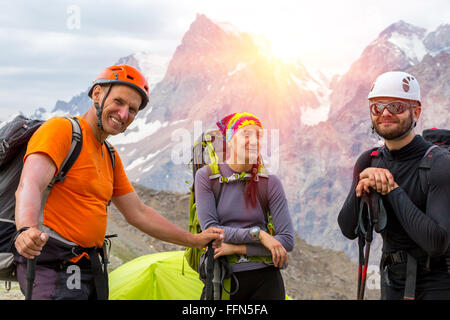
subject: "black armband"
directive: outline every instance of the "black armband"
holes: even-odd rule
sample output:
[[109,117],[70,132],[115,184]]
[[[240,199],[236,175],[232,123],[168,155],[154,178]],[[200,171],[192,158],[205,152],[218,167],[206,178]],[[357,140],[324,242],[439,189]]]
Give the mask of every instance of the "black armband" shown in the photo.
[[10,242],[9,249],[10,252],[13,252],[15,245],[14,245],[19,235],[23,232],[29,229],[31,227],[22,227],[22,228],[16,231]]

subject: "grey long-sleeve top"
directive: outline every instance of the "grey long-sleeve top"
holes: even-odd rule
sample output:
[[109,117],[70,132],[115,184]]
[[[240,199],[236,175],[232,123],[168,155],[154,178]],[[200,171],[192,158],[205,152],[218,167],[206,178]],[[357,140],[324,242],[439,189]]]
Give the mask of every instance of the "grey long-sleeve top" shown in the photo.
[[[271,256],[271,252],[258,241],[252,240],[248,230],[252,227],[257,226],[263,230],[267,231],[267,218],[258,200],[255,209],[250,204],[246,207],[244,194],[245,184],[241,182],[224,183],[221,195],[216,207],[212,184],[208,176],[212,175],[208,165],[196,172],[195,183],[195,196],[198,219],[203,230],[209,227],[216,227],[223,228],[225,232],[224,242],[235,244],[245,244],[248,256]],[[268,202],[276,233],[275,237],[289,253],[294,248],[294,234],[292,222],[285,193],[280,180],[276,175],[268,174]],[[235,272],[258,269],[267,266],[262,263],[256,262],[234,264],[233,268]],[[220,164],[219,168],[222,176],[228,177],[235,173],[227,164]]]

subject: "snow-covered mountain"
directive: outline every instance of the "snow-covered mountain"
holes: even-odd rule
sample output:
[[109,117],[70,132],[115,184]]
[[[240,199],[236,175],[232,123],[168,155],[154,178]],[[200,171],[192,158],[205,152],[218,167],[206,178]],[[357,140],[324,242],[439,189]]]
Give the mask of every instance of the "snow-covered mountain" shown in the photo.
[[[193,181],[187,162],[190,158],[190,147],[202,130],[214,127],[217,120],[232,112],[245,111],[258,115],[268,130],[269,141],[265,161],[281,178],[285,187],[297,233],[309,243],[344,250],[352,257],[356,256],[355,244],[343,238],[337,225],[337,215],[350,187],[351,172],[356,159],[361,152],[377,144],[379,140],[371,134],[367,98],[371,84],[378,75],[388,70],[402,70],[413,73],[420,82],[423,99],[422,119],[418,123],[418,132],[427,127],[450,127],[450,76],[448,66],[450,62],[450,26],[445,24],[430,32],[402,21],[392,24],[368,45],[346,73],[328,78],[319,72],[312,72],[299,61],[287,63],[274,58],[251,36],[227,24],[214,22],[204,15],[198,15],[183,38],[170,60],[145,53],[132,54],[117,61],[137,66],[148,77],[152,87],[149,104],[124,134],[109,139],[119,151],[130,179],[152,188],[188,192],[186,181]],[[87,96],[87,90],[67,102],[59,101],[51,113],[38,109],[37,116],[46,117],[61,113],[82,114],[89,108],[92,102]]]
[[[121,149],[130,178],[152,187],[182,191],[188,191],[185,181],[193,179],[187,165],[190,155],[190,147],[199,134],[199,129],[194,134],[194,123],[200,124],[203,129],[214,127],[216,122],[229,113],[246,110],[259,116],[267,128],[276,128],[279,140],[287,139],[293,132],[293,128],[309,123],[314,123],[315,111],[320,113],[329,95],[329,91],[322,79],[314,78],[299,61],[287,64],[275,59],[258,46],[250,35],[240,32],[226,24],[217,24],[203,15],[198,15],[173,55],[164,78],[152,91],[148,108],[124,135],[111,138],[111,142]],[[179,142],[182,137],[176,134],[183,132],[187,134],[183,143]],[[183,160],[176,154],[177,150],[183,151]],[[141,141],[135,140],[136,136],[140,137]]]

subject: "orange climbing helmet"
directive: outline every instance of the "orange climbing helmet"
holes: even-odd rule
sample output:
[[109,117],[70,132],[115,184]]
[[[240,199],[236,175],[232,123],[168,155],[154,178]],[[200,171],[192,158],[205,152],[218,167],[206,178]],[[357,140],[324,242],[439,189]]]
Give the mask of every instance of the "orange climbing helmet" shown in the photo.
[[149,87],[147,82],[143,74],[138,70],[130,65],[122,64],[108,67],[101,73],[97,77],[94,81],[88,93],[89,97],[93,98],[92,97],[93,88],[97,85],[108,84],[115,84],[115,83],[127,85],[137,90],[142,98],[142,102],[139,108],[140,111],[146,106],[149,100]]

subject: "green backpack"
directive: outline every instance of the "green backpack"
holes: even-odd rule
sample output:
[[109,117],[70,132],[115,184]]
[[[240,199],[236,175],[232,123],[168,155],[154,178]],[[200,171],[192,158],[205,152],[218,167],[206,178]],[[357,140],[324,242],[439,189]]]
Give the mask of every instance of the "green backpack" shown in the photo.
[[[209,165],[211,172],[210,179],[216,202],[216,206],[220,196],[223,183],[231,183],[237,181],[244,181],[252,176],[248,173],[235,174],[229,177],[223,177],[220,172],[219,163],[225,163],[225,150],[226,144],[219,130],[211,130],[203,133],[195,142],[192,149],[192,159],[191,159],[193,175],[193,182],[190,188],[190,193],[189,232],[196,234],[201,233],[202,231],[198,218],[196,210],[195,193],[194,189],[196,172],[204,166]],[[274,236],[275,232],[272,217],[269,210],[268,201],[268,177],[262,164],[258,171],[257,180],[258,178],[258,191],[257,193],[258,199],[267,215],[267,229],[270,234]],[[189,265],[194,271],[198,272],[201,255],[205,253],[205,248],[201,249],[188,247],[185,251],[185,258]],[[263,262],[267,264],[273,264],[271,256],[252,257],[232,255],[227,257],[228,263],[232,264],[251,261]]]

